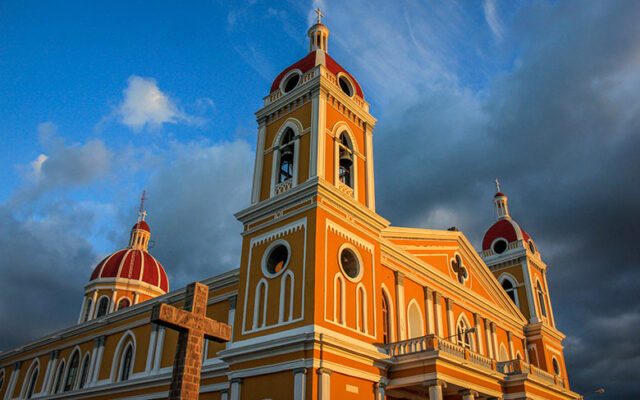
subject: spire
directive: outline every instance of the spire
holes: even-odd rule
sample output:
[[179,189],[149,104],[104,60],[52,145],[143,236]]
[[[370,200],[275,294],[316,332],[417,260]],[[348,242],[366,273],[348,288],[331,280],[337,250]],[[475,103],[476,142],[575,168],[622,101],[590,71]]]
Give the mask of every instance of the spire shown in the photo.
[[321,23],[321,19],[324,15],[319,8],[313,11],[317,13],[317,23],[310,28],[307,33],[310,40],[309,51],[312,52],[316,51],[316,65],[320,64],[318,63],[324,64],[324,54],[327,53],[327,42],[329,34],[329,30]]
[[144,203],[147,199],[145,190],[143,190],[140,205],[138,219],[137,223],[133,226],[131,231],[130,236],[129,248],[136,250],[142,250],[146,252],[148,249],[149,240],[150,236],[150,229],[148,224],[145,220],[147,213],[144,207]]
[[498,179],[496,178],[495,182],[496,184],[497,192],[494,197],[494,203],[498,219],[510,218],[508,209],[507,196],[503,194],[500,190],[500,184]]

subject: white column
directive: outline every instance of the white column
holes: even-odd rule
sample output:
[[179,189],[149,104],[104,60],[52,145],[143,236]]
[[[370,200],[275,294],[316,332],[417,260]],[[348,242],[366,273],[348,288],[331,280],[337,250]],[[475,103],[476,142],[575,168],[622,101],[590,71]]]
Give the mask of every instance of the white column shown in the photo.
[[237,296],[233,296],[228,299],[229,303],[228,319],[228,323],[231,327],[231,338],[228,343],[232,343],[233,341],[234,325],[236,309],[237,301]]
[[101,365],[102,360],[104,351],[106,336],[102,336],[97,339],[98,343],[98,347],[96,359],[93,372],[93,376],[91,380],[92,384],[90,385],[93,386],[98,382]]
[[96,359],[100,341],[99,342],[99,338],[94,339],[94,346],[93,344],[92,352],[90,357],[90,361],[89,370],[87,374],[88,380],[85,385],[85,387],[90,387],[92,383],[92,379],[96,362]]
[[293,370],[294,380],[294,389],[293,387],[294,395],[294,400],[305,400],[306,390],[306,378],[307,368],[299,368]]
[[450,337],[449,340],[454,343],[457,343],[457,338],[455,335],[455,331],[453,311],[453,300],[447,297],[445,300],[446,305],[447,319],[448,331],[447,336]]
[[155,352],[156,342],[157,338],[158,326],[159,325],[151,323],[151,331],[149,339],[148,351],[146,361],[145,369],[145,373],[150,373],[153,366],[153,360]]
[[525,286],[527,297],[530,314],[530,323],[536,323],[540,321],[534,299],[536,292],[532,285],[532,281],[530,271],[529,264],[525,259],[522,265],[523,271],[523,275],[525,279]]
[[310,143],[309,166],[309,178],[311,179],[317,175],[318,159],[318,143],[319,111],[319,99],[320,95],[319,92],[316,92],[311,95],[312,97],[311,116]]
[[[317,123],[318,129],[317,164],[317,176],[324,179],[325,173],[326,137],[326,95],[328,94],[321,89],[318,96],[318,119]],[[354,165],[354,172],[356,167]]]
[[435,334],[434,319],[433,294],[433,291],[427,287],[423,287],[425,302],[425,309],[427,314],[425,320],[426,318],[426,330],[427,334]]
[[442,310],[441,297],[439,293],[434,291],[435,313],[436,332],[437,336],[441,337],[441,339],[444,335],[443,334],[442,313]]
[[485,354],[484,351],[483,341],[482,336],[482,329],[480,325],[480,321],[481,319],[478,313],[474,313],[474,325],[476,336],[476,344],[477,342],[476,351],[480,354]]
[[332,373],[333,372],[325,368],[320,368],[316,371],[318,375],[318,400],[331,400],[330,387],[330,378]]
[[258,202],[260,198],[261,185],[262,179],[264,153],[266,130],[266,121],[264,117],[259,121],[258,138],[256,149],[253,182],[251,199],[251,203],[253,204]]
[[440,380],[436,379],[437,380],[428,381],[423,384],[428,387],[429,395],[429,400],[443,400],[443,389],[446,388],[446,383]]
[[477,396],[478,398],[478,394],[476,391],[465,389],[459,391],[459,394],[462,398],[462,400],[474,400]]
[[372,137],[371,128],[364,122],[365,136],[365,168],[366,192],[367,206],[373,211],[375,211],[375,186],[374,175],[373,160]]
[[133,305],[134,305],[138,304],[139,300],[139,294],[138,292],[134,293],[133,302],[132,306]]
[[117,290],[113,290],[111,298],[110,310],[109,313],[111,313],[115,311],[116,309],[116,299],[118,291]]
[[515,359],[514,344],[513,346],[512,333],[509,331],[507,331],[508,344],[509,350],[509,359],[511,360]]
[[228,396],[229,390],[225,389],[224,389],[220,391],[221,396],[221,400],[228,400]]
[[491,337],[492,337],[490,331],[490,322],[489,320],[485,318],[484,320],[485,336],[486,343],[487,355],[490,358],[496,358],[494,355],[492,342]]
[[[499,349],[497,340],[497,336],[495,328],[495,323],[491,321],[490,326],[491,334],[495,355],[496,355],[496,359],[498,359],[499,353]],[[506,361],[504,360],[503,360],[501,361]]]
[[551,302],[550,298],[549,287],[547,283],[546,272],[542,273],[545,289],[546,299],[548,306],[549,321],[551,322],[552,327],[555,327],[555,321]]
[[241,378],[233,378],[235,379],[231,379],[230,393],[230,400],[240,400],[240,396],[242,380]]
[[89,314],[87,319],[95,319],[94,314],[96,307],[96,302],[98,293],[97,290],[95,290],[92,295],[92,302],[90,308]]
[[386,389],[386,385],[380,382],[374,384],[375,394],[375,400],[386,400],[386,392],[385,394]]
[[165,330],[166,330],[164,326],[159,326],[157,335],[153,368],[154,373],[158,372],[160,368],[163,350],[164,344]]
[[50,353],[49,351],[49,358],[48,360],[43,383],[41,389],[40,394],[46,394],[47,387],[48,383],[51,373],[52,364],[56,363],[55,362],[55,351],[51,351]]
[[83,322],[83,317],[85,309],[87,305],[87,297],[83,295],[83,299],[79,317],[78,318],[77,324],[79,324]]
[[396,304],[397,308],[397,321],[398,337],[400,341],[406,340],[407,336],[406,329],[405,297],[404,294],[404,283],[403,285],[404,276],[401,272],[395,271],[396,296],[397,298]]

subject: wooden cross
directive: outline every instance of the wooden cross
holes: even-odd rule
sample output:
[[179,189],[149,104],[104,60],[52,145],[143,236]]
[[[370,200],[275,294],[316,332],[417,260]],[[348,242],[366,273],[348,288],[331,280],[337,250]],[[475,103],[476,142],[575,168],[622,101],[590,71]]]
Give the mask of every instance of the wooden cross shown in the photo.
[[208,286],[195,282],[186,287],[184,310],[165,304],[159,304],[153,307],[151,314],[151,322],[171,328],[179,331],[176,353],[169,396],[169,400],[197,399],[199,394],[200,378],[203,343],[204,338],[220,342],[230,341],[231,335],[231,326],[206,317],[208,290]]
[[452,262],[452,267],[458,278],[458,281],[462,284],[463,284],[467,277],[467,273],[466,268],[463,267],[462,262],[462,261],[458,255],[457,254]]
[[321,9],[319,8],[315,9],[314,12],[316,12],[318,16],[318,22],[316,23],[321,24],[321,18],[325,15],[321,13]]

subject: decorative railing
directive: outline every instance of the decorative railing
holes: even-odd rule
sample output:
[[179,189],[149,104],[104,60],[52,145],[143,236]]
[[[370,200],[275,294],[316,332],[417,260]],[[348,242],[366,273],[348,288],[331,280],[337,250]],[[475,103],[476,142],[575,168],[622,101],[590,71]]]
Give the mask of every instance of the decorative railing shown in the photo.
[[337,185],[338,189],[347,195],[347,196],[352,197],[354,193],[353,188],[339,181],[338,181]]
[[438,337],[433,334],[392,343],[387,345],[387,351],[390,356],[396,357],[426,352],[430,352],[439,351],[468,361],[473,364],[508,375],[532,375],[547,383],[565,387],[565,380],[558,376],[552,374],[534,366],[520,359],[513,360],[502,362],[497,362],[487,357],[446,340]]
[[282,193],[286,191],[292,187],[292,179],[287,179],[289,180],[276,184],[275,189],[275,193],[276,195]]

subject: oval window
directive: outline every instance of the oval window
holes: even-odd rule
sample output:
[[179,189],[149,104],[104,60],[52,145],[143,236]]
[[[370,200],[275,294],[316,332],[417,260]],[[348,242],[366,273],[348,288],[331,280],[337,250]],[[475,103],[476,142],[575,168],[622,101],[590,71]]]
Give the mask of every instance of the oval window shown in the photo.
[[552,358],[552,363],[553,369],[555,374],[559,376],[561,375],[561,372],[559,364],[556,358]]
[[268,253],[266,259],[264,267],[266,273],[273,276],[277,275],[285,269],[289,260],[289,250],[287,246],[281,243],[279,243],[271,248]]
[[536,252],[535,247],[532,241],[530,239],[528,243],[529,245],[530,250],[535,256]]
[[353,95],[353,89],[351,84],[348,79],[344,76],[339,77],[339,84],[342,91],[350,97]]
[[493,244],[493,251],[497,254],[501,254],[505,252],[507,248],[507,244],[506,240],[500,239]]
[[339,260],[340,266],[343,272],[346,276],[352,280],[359,279],[361,270],[360,263],[358,257],[352,249],[348,248],[343,248],[339,254]]
[[286,93],[290,91],[295,88],[298,84],[300,79],[300,74],[296,73],[294,73],[287,78],[283,86],[283,92]]

